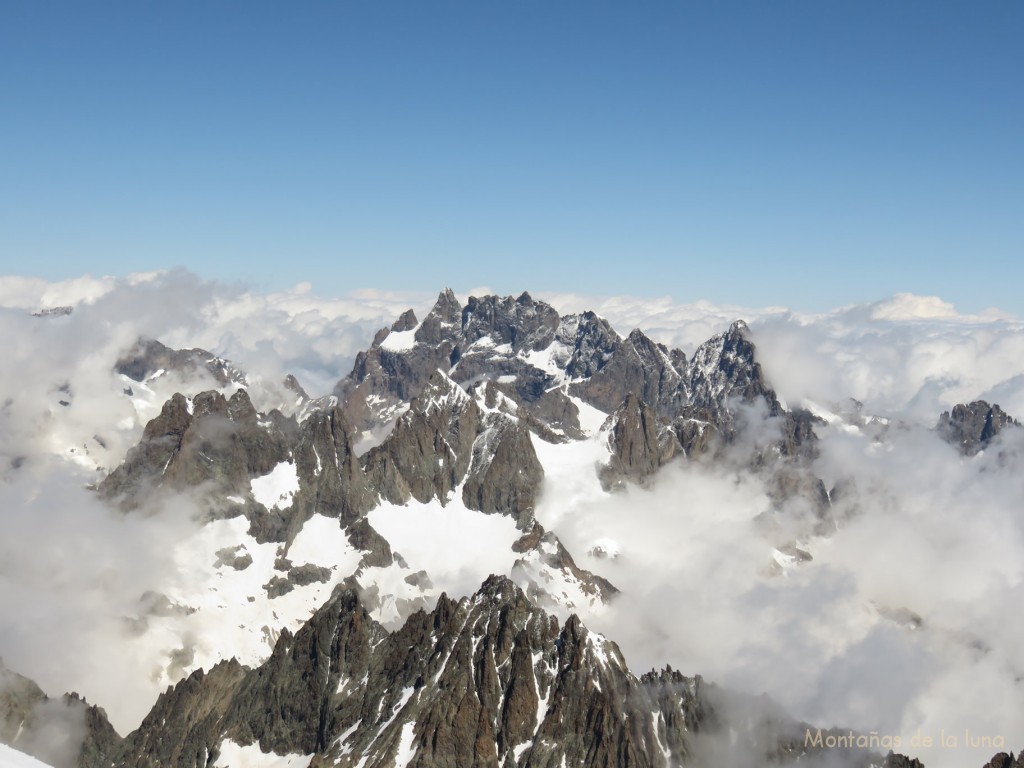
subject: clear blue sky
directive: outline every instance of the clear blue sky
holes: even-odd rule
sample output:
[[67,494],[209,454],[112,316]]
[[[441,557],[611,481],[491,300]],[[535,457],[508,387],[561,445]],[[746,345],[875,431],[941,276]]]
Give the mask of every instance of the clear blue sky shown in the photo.
[[8,0],[0,5],[0,272],[59,277],[185,266],[207,277],[250,280],[257,288],[279,288],[307,279],[324,295],[365,287],[437,290],[442,286],[622,293],[819,309],[905,291],[939,295],[969,312],[993,305],[1024,315],[1024,1],[805,0],[593,2],[496,0],[376,2],[67,2]]

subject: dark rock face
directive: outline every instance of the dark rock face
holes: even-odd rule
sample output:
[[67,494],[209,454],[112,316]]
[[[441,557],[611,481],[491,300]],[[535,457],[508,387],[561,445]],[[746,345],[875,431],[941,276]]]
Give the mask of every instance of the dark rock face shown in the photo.
[[[480,380],[509,379],[509,395],[539,422],[577,438],[579,425],[566,394],[575,395],[610,413],[630,391],[659,404],[671,402],[671,394],[682,379],[676,367],[685,364],[685,355],[653,343],[637,330],[624,341],[606,321],[591,312],[559,318],[555,309],[525,293],[517,297],[471,297],[463,308],[451,292],[445,290],[424,322],[415,328],[413,344],[392,344],[388,337],[397,330],[411,331],[409,312],[393,328],[378,335],[370,349],[358,356],[352,372],[334,390],[345,402],[346,413],[359,430],[388,419],[395,408],[417,396],[437,368],[467,387]],[[555,365],[570,382],[561,392],[551,365]]]
[[[751,405],[780,420],[783,434],[774,450],[779,456],[813,456],[815,439],[812,419],[785,411],[765,379],[746,325],[741,321],[699,347],[690,362],[682,352],[657,344],[637,329],[622,339],[604,319],[590,312],[559,317],[553,308],[528,296],[471,298],[463,308],[447,290],[421,325],[409,327],[414,317],[408,313],[389,331],[381,332],[371,348],[360,356],[351,374],[335,387],[347,413],[358,430],[388,421],[407,402],[419,394],[437,369],[468,388],[480,381],[499,386],[520,410],[519,416],[544,440],[581,438],[578,410],[572,396],[606,413],[613,413],[631,394],[647,404],[658,416],[673,424],[679,446],[687,456],[696,456],[733,441],[743,426],[737,422],[736,409]],[[401,341],[390,340],[393,333],[413,333]]]
[[[620,591],[606,579],[579,567],[554,533],[546,531],[539,523],[533,522],[527,531],[512,547],[514,551],[523,555],[513,566],[512,579],[525,591],[532,602],[541,607],[552,606],[565,601],[565,596],[551,594],[559,589],[558,583],[575,585],[583,595],[595,602],[610,602]],[[557,580],[544,570],[549,569],[558,575]],[[569,609],[577,607],[570,604]]]
[[35,682],[6,668],[0,658],[0,743],[11,745],[22,724],[29,719],[36,705],[46,699],[46,695]]
[[633,394],[629,394],[623,403],[608,419],[604,427],[611,452],[609,463],[600,471],[601,481],[606,490],[621,485],[625,480],[642,484],[674,456],[678,449],[678,442],[672,430],[661,423],[653,409]]
[[294,503],[294,513],[289,534],[290,541],[304,522],[317,513],[338,518],[346,524],[358,519],[374,506],[375,500],[355,452],[353,432],[341,409],[334,406],[325,410],[312,412],[299,428],[298,438],[293,453],[300,484]]
[[[363,465],[371,488],[392,503],[403,504],[413,498],[423,503],[435,498],[445,505],[463,480],[462,500],[468,507],[488,513],[507,514],[520,521],[530,518],[544,472],[534,450],[528,430],[522,422],[497,408],[497,393],[491,392],[492,412],[485,413],[477,399],[440,371],[435,371],[427,386],[398,420],[391,434],[363,457]],[[477,392],[486,405],[487,393]]]
[[48,318],[52,318],[70,315],[73,313],[74,307],[65,305],[46,308],[31,313],[33,317]]
[[[293,457],[300,477],[300,490],[289,510],[248,505],[247,512],[258,540],[291,540],[308,517],[321,512],[351,524],[382,498],[397,503],[436,498],[444,502],[464,479],[463,499],[469,507],[521,517],[534,505],[542,474],[527,431],[551,441],[581,438],[579,400],[615,415],[610,441],[614,456],[602,479],[607,487],[624,482],[644,482],[677,452],[693,458],[727,446],[744,428],[738,406],[761,404],[761,412],[780,420],[781,436],[770,452],[783,457],[813,458],[815,437],[810,415],[786,412],[765,380],[742,321],[699,347],[691,362],[681,352],[656,344],[637,329],[624,339],[593,312],[559,317],[553,308],[528,296],[471,298],[464,307],[446,290],[421,324],[410,310],[380,334],[336,389],[345,400],[313,410],[301,426],[275,412],[257,415],[242,390],[227,401],[215,393],[202,393],[191,402],[179,396],[168,402],[125,462],[102,483],[99,490],[131,507],[157,486],[180,491],[210,482],[222,494],[243,492],[248,482]],[[123,369],[136,376],[158,363],[174,363],[176,353],[154,342],[141,345],[137,356],[122,361]],[[390,435],[358,461],[355,456],[355,431],[397,418]],[[762,465],[772,456],[758,456],[751,461]],[[475,390],[468,398],[459,384]],[[501,422],[495,410],[510,418]]]
[[889,752],[881,768],[924,768],[924,766],[919,760],[909,758],[905,756]]
[[247,486],[251,478],[265,474],[288,456],[288,446],[295,424],[274,410],[264,420],[257,414],[244,390],[239,390],[228,401],[217,391],[202,392],[190,402],[178,393],[165,403],[159,416],[148,423],[139,444],[130,450],[125,461],[100,483],[99,490],[105,497],[118,499],[126,509],[137,507],[144,501],[147,494],[161,487],[181,491],[208,484],[222,494],[237,493]]
[[737,321],[724,333],[714,337],[700,346],[696,351],[689,367],[685,390],[689,395],[690,401],[706,408],[717,407],[722,408],[732,399],[747,403],[761,398],[767,403],[770,415],[775,416],[779,414],[781,407],[774,392],[767,384],[760,365],[755,358],[755,347],[749,339],[749,330],[743,321]]
[[473,400],[456,383],[437,370],[425,389],[411,404],[408,412],[399,419],[392,432],[382,444],[370,450],[364,457],[363,464],[370,484],[384,499],[402,505],[413,498],[423,503],[437,497],[443,504],[467,472],[483,415]]
[[473,444],[472,459],[463,488],[462,500],[468,508],[490,513],[507,514],[522,524],[531,519],[544,471],[535,453],[527,427],[521,421],[514,421],[501,415],[487,415],[483,430]]
[[[616,645],[588,631],[574,615],[563,624],[537,608],[507,579],[491,576],[474,596],[457,602],[442,596],[431,613],[418,612],[391,635],[369,617],[352,590],[340,590],[295,634],[283,632],[269,661],[249,671],[232,662],[221,663],[207,674],[199,671],[166,692],[108,766],[190,766],[214,764],[223,738],[279,754],[313,754],[313,766],[392,766],[399,756],[414,768],[481,766],[551,767],[566,764],[605,768],[706,764],[737,765],[741,753],[754,765],[795,763],[816,765],[814,749],[804,746],[804,727],[761,700],[734,695],[669,669],[635,678],[629,671]],[[881,756],[862,755],[847,766],[880,765]]]
[[[124,462],[99,483],[98,492],[129,510],[144,504],[149,495],[163,491],[187,492],[199,489],[214,514],[244,512],[250,520],[250,532],[260,541],[291,541],[305,522],[315,514],[338,518],[344,525],[356,521],[377,503],[355,453],[353,431],[337,406],[312,411],[301,424],[275,410],[267,414],[257,413],[243,389],[227,400],[217,391],[202,392],[191,401],[178,393],[165,403],[160,414],[148,423],[139,444],[130,450]],[[225,512],[226,496],[249,497],[251,480],[267,474],[282,462],[294,462],[300,488],[286,508],[267,509],[253,501]]]
[[0,743],[5,744],[47,763],[54,768],[91,768],[111,765],[122,740],[110,724],[104,710],[87,702],[75,693],[67,694],[59,699],[50,699],[35,682],[6,668],[0,659]]
[[686,456],[697,456],[707,452],[713,452],[735,441],[743,432],[752,413],[755,418],[774,418],[780,422],[782,436],[770,450],[777,456],[791,456],[813,453],[816,439],[810,420],[799,418],[782,408],[775,393],[768,384],[755,355],[756,351],[745,323],[737,320],[727,332],[718,335],[698,347],[687,369],[686,378],[673,401],[680,405],[673,415],[673,425]]
[[418,323],[416,316],[413,310],[409,309],[401,315],[392,325],[390,329],[391,332],[402,332],[414,329]]
[[602,320],[589,318],[588,314],[581,316],[579,337],[576,342],[570,375],[587,375],[586,382],[573,386],[573,390],[585,401],[606,412],[612,412],[630,393],[652,405],[659,414],[669,414],[679,397],[678,392],[684,381],[681,370],[685,370],[685,355],[679,350],[669,351],[665,346],[654,343],[637,328],[624,341]]
[[335,386],[334,393],[342,404],[347,419],[358,431],[389,419],[394,411],[420,394],[434,372],[439,369],[449,371],[454,344],[452,338],[461,326],[461,307],[451,290],[441,293],[434,307],[415,331],[414,345],[407,349],[391,349],[388,345],[388,335],[413,330],[406,325],[416,317],[408,311],[390,330],[382,329],[369,349],[357,355],[352,372]]
[[125,738],[114,760],[106,765],[143,767],[150,768],[177,766],[181,768],[211,765],[211,746],[219,743],[223,718],[232,702],[233,695],[246,674],[246,669],[233,660],[217,665],[207,673],[200,669],[161,695],[138,729]]
[[415,337],[416,342],[433,346],[437,346],[450,337],[455,329],[461,328],[462,314],[462,307],[451,289],[446,289],[440,293],[436,303],[416,332]]
[[965,456],[973,456],[986,448],[992,439],[1007,427],[1019,427],[1020,423],[1008,415],[997,405],[990,405],[984,401],[976,401],[969,404],[958,404],[951,411],[943,412],[935,428],[942,438],[955,447]]
[[174,371],[187,376],[193,376],[201,370],[209,373],[219,385],[224,386],[233,383],[246,386],[245,377],[227,361],[203,349],[178,350],[172,349],[153,339],[141,339],[115,363],[115,371],[137,382],[142,382],[158,371]]
[[982,768],[1024,768],[1024,751],[1015,759],[1012,753],[999,753],[993,757],[991,761]]
[[548,304],[534,301],[530,295],[525,292],[517,298],[490,296],[481,298],[470,297],[462,313],[462,343],[469,346],[482,337],[488,336],[498,345],[509,344],[514,352],[544,349],[550,343],[559,324],[558,313]]
[[[75,693],[64,695],[62,702],[69,709],[84,709],[85,735],[78,753],[77,768],[86,768],[99,765],[110,765],[120,748],[122,740],[110,723],[105,711],[96,705],[91,705]],[[60,768],[55,764],[52,768]]]
[[287,374],[282,383],[285,389],[293,393],[299,402],[305,402],[309,400],[309,396],[296,377],[291,374]]

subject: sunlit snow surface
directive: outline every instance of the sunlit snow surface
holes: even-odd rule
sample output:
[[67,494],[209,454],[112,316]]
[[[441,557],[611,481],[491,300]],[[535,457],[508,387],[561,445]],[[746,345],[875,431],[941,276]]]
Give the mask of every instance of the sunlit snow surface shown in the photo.
[[412,349],[415,345],[415,337],[416,329],[410,329],[410,330],[398,332],[391,332],[380,344],[381,348],[390,351],[400,352]]
[[412,502],[404,506],[383,503],[368,514],[369,523],[389,541],[394,551],[402,555],[412,572],[426,570],[438,594],[443,591],[452,596],[468,595],[476,590],[489,574],[508,574],[518,555],[511,550],[512,545],[521,535],[511,518],[503,515],[488,515],[468,509],[462,504],[460,494],[455,492],[453,499],[444,507],[437,500],[424,504]]
[[215,768],[306,768],[314,755],[300,755],[296,754],[282,755],[262,752],[258,744],[243,746],[236,743],[229,739],[225,739],[220,746],[220,754],[215,764]]
[[[173,553],[179,576],[166,595],[175,607],[166,616],[151,617],[144,643],[153,644],[167,653],[180,648],[193,657],[187,668],[208,667],[230,654],[245,665],[256,666],[268,657],[281,628],[296,631],[329,596],[335,584],[354,572],[363,554],[353,548],[336,520],[315,514],[298,534],[287,556],[293,566],[308,564],[331,568],[328,582],[296,586],[286,594],[271,599],[265,587],[275,576],[287,576],[273,567],[283,545],[276,543],[259,544],[248,534],[248,521],[243,517],[211,522],[177,545]],[[219,552],[226,549],[238,556],[251,556],[252,563],[240,571],[227,564],[215,567]],[[173,682],[177,669],[163,670],[168,682]]]
[[395,768],[406,768],[415,756],[416,750],[414,743],[414,732],[416,721],[409,721],[403,725],[395,763]]
[[50,768],[50,766],[37,760],[34,758],[8,746],[0,743],[0,768]]
[[285,509],[289,506],[293,497],[299,490],[299,481],[295,464],[287,461],[279,463],[269,474],[251,480],[251,491],[255,500],[268,509],[277,508]]

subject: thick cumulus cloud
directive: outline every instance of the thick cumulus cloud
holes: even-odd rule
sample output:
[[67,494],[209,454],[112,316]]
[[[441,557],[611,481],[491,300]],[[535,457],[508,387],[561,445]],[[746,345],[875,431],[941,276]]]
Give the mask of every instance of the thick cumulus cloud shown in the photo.
[[6,666],[34,679],[53,696],[73,689],[105,707],[118,728],[134,727],[157,695],[156,670],[149,667],[151,659],[132,643],[131,619],[138,617],[140,597],[148,590],[162,591],[175,576],[167,545],[182,538],[193,525],[191,509],[177,505],[163,509],[158,515],[118,515],[83,486],[83,472],[54,457],[37,458],[0,482],[3,536],[0,540],[0,639]]
[[[861,413],[885,417],[888,428],[859,431],[838,420],[817,425],[821,451],[811,470],[830,488],[840,488],[825,526],[814,527],[797,506],[776,510],[760,478],[726,464],[670,464],[652,487],[609,497],[547,483],[539,515],[577,555],[598,546],[620,553],[613,559],[585,559],[589,566],[628,594],[609,612],[588,616],[588,623],[618,640],[637,671],[669,663],[744,691],[771,694],[797,717],[827,726],[851,727],[901,739],[903,750],[938,768],[985,763],[998,748],[1018,749],[1024,706],[1024,657],[1019,644],[1024,577],[1024,436],[1007,431],[981,455],[964,459],[932,431],[940,413],[957,403],[986,398],[1019,418],[1024,414],[1024,322],[995,311],[968,317],[938,298],[898,295],[884,301],[811,316],[783,310],[675,304],[669,300],[605,299],[589,302],[623,334],[638,326],[657,340],[691,353],[699,343],[741,317],[748,321],[767,379],[789,406],[806,405],[823,414],[852,412],[851,396],[863,404]],[[774,548],[788,541],[814,557],[796,566]],[[589,306],[585,297],[564,296],[565,306],[577,311]]]
[[[1024,493],[1024,436],[1012,432],[975,458],[965,459],[930,431],[920,428],[895,430],[882,444],[871,436],[825,427],[816,472],[828,481],[855,479],[818,529],[775,509],[761,479],[736,465],[683,463],[666,466],[653,486],[607,497],[594,483],[589,492],[548,484],[537,514],[587,566],[613,582],[624,594],[609,609],[584,617],[590,626],[617,640],[636,672],[667,664],[752,694],[768,693],[796,717],[826,727],[838,726],[900,738],[906,751],[939,768],[986,763],[999,744],[1017,749],[1024,702],[1024,655],[1019,644],[1024,577],[1024,522],[1019,511]],[[791,542],[814,557],[800,565],[788,560],[774,548]],[[585,558],[597,545],[614,558]]]

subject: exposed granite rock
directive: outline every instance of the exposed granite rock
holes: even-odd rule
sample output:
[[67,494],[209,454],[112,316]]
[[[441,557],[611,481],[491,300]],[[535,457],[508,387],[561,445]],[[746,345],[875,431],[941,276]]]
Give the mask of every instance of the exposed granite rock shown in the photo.
[[521,527],[531,520],[538,493],[544,474],[543,468],[535,453],[528,429],[521,421],[511,419],[501,414],[488,414],[484,421],[482,431],[473,444],[472,459],[463,488],[462,498],[467,507],[489,513],[506,514],[516,519]]
[[990,405],[985,401],[975,401],[968,404],[958,404],[950,411],[944,412],[939,418],[936,429],[942,438],[955,447],[965,456],[973,456],[986,448],[992,439],[1007,427],[1019,427],[1020,423],[1008,415],[996,404]]
[[346,524],[357,520],[374,506],[375,499],[355,452],[353,431],[341,409],[335,406],[326,409],[312,412],[301,424],[293,453],[300,485],[300,489],[293,501],[293,512],[287,537],[290,542],[306,520],[317,514],[334,517]]
[[247,492],[250,479],[267,473],[288,456],[295,428],[294,422],[274,411],[264,417],[258,415],[244,390],[239,390],[228,400],[218,391],[202,392],[191,401],[177,393],[164,404],[160,414],[146,425],[141,442],[129,451],[125,461],[105,478],[97,487],[102,495],[119,501],[124,509],[139,507],[149,494],[162,487],[175,491],[181,491],[209,484],[212,498],[219,499],[229,494]]
[[73,314],[74,306],[63,305],[61,306],[57,306],[45,308],[31,313],[32,317],[47,318],[54,318]]
[[910,758],[903,755],[894,753],[890,751],[886,756],[881,768],[926,768],[919,760]]
[[217,551],[214,566],[218,568],[226,566],[240,571],[246,569],[252,565],[253,561],[251,554],[245,551],[244,545],[239,545],[234,547],[227,547]]
[[192,768],[212,765],[216,747],[220,742],[224,716],[233,702],[235,693],[247,673],[246,669],[233,659],[217,664],[208,672],[197,670],[161,695],[138,729],[125,738],[115,759],[103,766],[135,766],[139,768]]
[[310,400],[309,396],[296,377],[292,374],[287,374],[281,383],[286,390],[295,394],[300,404]]
[[[686,362],[684,353],[676,349],[672,354],[664,345],[656,344],[637,328],[623,341],[602,321],[603,326],[597,326],[595,321],[583,322],[585,315],[581,317],[581,327],[593,324],[601,329],[595,351],[590,354],[587,366],[576,369],[582,372],[593,370],[585,382],[574,385],[573,390],[585,401],[606,412],[612,412],[628,395],[633,394],[652,406],[659,414],[669,415],[677,404],[679,389],[682,385]],[[587,333],[592,339],[595,334]]]
[[[685,355],[678,351],[671,352],[636,331],[624,340],[604,320],[591,312],[559,318],[555,309],[525,293],[517,297],[471,297],[463,308],[449,290],[441,294],[433,310],[415,330],[414,344],[390,345],[389,334],[410,330],[411,315],[378,335],[370,349],[358,356],[352,372],[334,388],[354,425],[361,430],[390,419],[402,405],[418,395],[437,368],[467,387],[479,380],[508,380],[509,395],[537,420],[571,437],[580,437],[578,420],[571,411],[567,393],[557,386],[561,377],[569,382],[569,392],[609,413],[630,391],[666,405],[681,378],[677,366],[685,364]],[[562,373],[556,375],[549,366],[555,364]]]
[[413,330],[405,327],[414,316],[408,312],[389,330],[385,329],[376,336],[370,349],[357,355],[352,372],[336,385],[334,392],[342,404],[346,417],[356,430],[368,429],[392,418],[403,406],[421,393],[435,370],[448,371],[452,364],[451,357],[455,345],[453,339],[461,326],[461,307],[451,290],[440,293],[436,304],[415,331],[415,344],[408,349],[390,349],[386,341],[391,333],[402,332],[395,329]]
[[482,413],[472,398],[456,383],[439,371],[435,371],[428,385],[411,404],[408,412],[398,420],[392,432],[381,445],[371,449],[363,458],[363,465],[370,485],[382,498],[397,504],[404,504],[412,498],[424,503],[434,498],[446,503],[450,495],[469,469],[473,448],[482,419]]
[[[120,750],[122,739],[110,723],[105,710],[95,705],[91,705],[82,697],[73,692],[62,697],[62,703],[70,709],[84,710],[85,735],[79,748],[76,768],[93,768],[93,766],[109,766]],[[55,764],[52,768],[61,768]]]
[[[999,753],[993,757],[991,761],[982,768],[1024,768],[1024,750],[1015,759],[1013,753]],[[897,768],[903,768],[901,765]]]
[[545,608],[566,608],[571,611],[586,607],[573,602],[575,596],[591,605],[610,602],[620,591],[606,579],[579,567],[554,533],[547,531],[538,523],[534,521],[521,538],[514,543],[512,550],[523,555],[513,565],[511,577],[515,583],[523,589],[534,603]]
[[0,658],[0,742],[11,746],[21,727],[31,716],[35,707],[47,698],[41,688],[33,681],[6,668]]
[[231,384],[246,385],[245,377],[227,361],[199,348],[184,350],[171,349],[155,339],[140,339],[115,363],[115,371],[137,382],[143,382],[159,371],[173,371],[186,376],[193,376],[202,371],[210,374],[221,387]]
[[684,390],[691,404],[710,410],[728,412],[730,400],[746,403],[762,400],[768,405],[768,415],[777,416],[782,409],[775,393],[767,383],[760,365],[756,360],[755,348],[749,337],[749,329],[743,321],[736,321],[725,333],[717,335],[698,347],[688,367]]
[[[630,673],[616,645],[588,631],[574,615],[562,624],[536,607],[506,578],[490,577],[473,597],[456,602],[442,595],[433,611],[414,613],[399,630],[389,634],[369,617],[353,590],[341,589],[295,635],[283,631],[269,660],[256,670],[245,670],[232,661],[217,665],[208,675],[199,671],[163,694],[138,731],[128,736],[114,766],[190,766],[214,764],[222,738],[278,754],[312,754],[315,766],[392,766],[401,751],[411,768],[482,766],[552,767],[567,764],[598,768],[626,766],[662,768],[714,756],[713,764],[736,765],[735,755],[744,754],[758,765],[795,763],[817,765],[814,750],[804,746],[802,726],[760,699],[740,697],[668,669],[637,678]],[[871,755],[852,765],[867,767]]]
[[672,422],[672,427],[682,452],[685,456],[694,458],[715,453],[722,445],[722,436],[715,422],[715,414],[709,411],[690,407],[684,407]]
[[508,344],[514,352],[544,349],[551,342],[559,323],[558,313],[548,304],[536,301],[526,292],[516,298],[492,296],[470,297],[462,312],[462,328],[461,343],[468,347],[482,337],[489,337],[495,345]]
[[636,329],[625,339],[593,311],[559,317],[553,308],[525,294],[518,297],[471,297],[464,307],[446,290],[424,322],[415,328],[413,345],[408,338],[392,345],[388,340],[390,333],[408,333],[411,314],[380,336],[335,390],[358,430],[385,423],[422,391],[433,372],[438,369],[467,388],[480,381],[495,383],[519,409],[519,418],[543,439],[560,440],[583,437],[574,397],[608,414],[632,394],[673,425],[683,454],[697,456],[734,442],[744,427],[736,414],[746,408],[779,420],[781,435],[772,449],[779,456],[813,458],[816,438],[810,414],[791,413],[784,409],[763,375],[747,326],[741,321],[699,346],[691,361],[679,350],[668,350]]
[[353,548],[365,552],[360,562],[360,567],[387,567],[395,561],[390,545],[385,538],[374,529],[364,517],[348,526],[347,531],[349,541]]
[[608,419],[602,429],[607,435],[607,440],[611,453],[609,461],[600,471],[601,481],[606,490],[622,485],[626,481],[643,484],[675,455],[679,447],[675,434],[669,427],[661,423],[654,410],[631,392],[623,402]]
[[[290,541],[315,513],[337,518],[344,524],[356,521],[377,502],[354,451],[354,435],[341,410],[335,406],[312,410],[301,424],[275,410],[267,414],[257,413],[244,390],[239,390],[228,400],[215,391],[201,393],[191,400],[177,393],[164,404],[160,414],[146,425],[141,442],[130,450],[125,461],[100,483],[98,489],[103,496],[117,500],[126,511],[141,506],[153,493],[197,491],[215,516],[244,513],[249,519],[251,533],[259,542]],[[252,500],[249,487],[253,479],[266,475],[282,462],[293,462],[300,486],[289,504],[268,509]]]
[[111,726],[104,710],[87,702],[76,693],[66,694],[58,699],[50,699],[35,682],[6,668],[0,658],[0,742],[32,756],[55,768],[97,768],[109,766],[120,746],[121,738]]
[[283,569],[287,575],[274,575],[263,587],[271,600],[289,593],[297,586],[303,586],[315,583],[325,583],[329,581],[332,573],[330,568],[308,564],[293,567],[287,560]]
[[392,325],[390,329],[391,332],[402,332],[412,330],[419,324],[414,311],[410,309],[404,312]]
[[461,329],[462,313],[462,306],[451,289],[447,288],[440,293],[434,306],[425,318],[416,331],[415,338],[416,342],[430,346],[436,346],[442,344],[445,340],[450,338],[455,329]]
[[468,394],[454,380],[436,370],[427,387],[398,420],[392,432],[380,445],[370,449],[361,460],[371,488],[392,503],[403,504],[413,498],[423,503],[435,498],[445,505],[454,491],[463,481],[462,500],[470,508],[485,512],[510,515],[523,525],[530,519],[544,471],[537,457],[526,425],[516,415],[519,407],[500,391],[493,388]]

